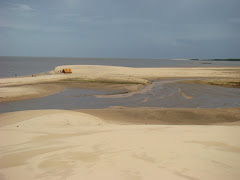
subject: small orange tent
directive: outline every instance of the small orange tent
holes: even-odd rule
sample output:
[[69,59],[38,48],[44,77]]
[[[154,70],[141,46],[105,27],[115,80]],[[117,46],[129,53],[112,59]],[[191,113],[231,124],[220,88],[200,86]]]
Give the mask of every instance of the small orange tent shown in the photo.
[[71,69],[63,69],[62,72],[65,73],[72,73]]

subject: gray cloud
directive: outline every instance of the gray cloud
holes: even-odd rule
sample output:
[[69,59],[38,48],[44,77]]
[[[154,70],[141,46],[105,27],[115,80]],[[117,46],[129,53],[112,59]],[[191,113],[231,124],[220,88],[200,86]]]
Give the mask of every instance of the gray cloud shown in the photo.
[[[40,46],[45,48],[43,56],[49,55],[54,56],[61,56],[116,57],[171,58],[187,58],[191,57],[200,58],[208,58],[215,57],[216,52],[222,56],[232,58],[240,56],[240,51],[235,47],[240,45],[240,12],[239,14],[240,1],[236,0],[203,0],[199,1],[195,0],[132,0],[128,1],[96,0],[53,0],[49,1],[45,0],[40,1],[12,0],[11,3],[7,0],[2,0],[0,3],[0,34],[6,34],[4,43],[9,45],[5,49],[8,55],[18,55],[21,48],[21,54],[28,55],[30,51],[32,55],[41,55]],[[0,40],[0,47],[5,45]],[[1,51],[0,51],[0,55],[5,53]],[[37,46],[35,41],[39,41]]]
[[7,2],[3,5],[5,6],[4,9],[10,11],[23,12],[27,12],[35,10],[29,5],[20,3],[15,2],[17,3],[9,2]]

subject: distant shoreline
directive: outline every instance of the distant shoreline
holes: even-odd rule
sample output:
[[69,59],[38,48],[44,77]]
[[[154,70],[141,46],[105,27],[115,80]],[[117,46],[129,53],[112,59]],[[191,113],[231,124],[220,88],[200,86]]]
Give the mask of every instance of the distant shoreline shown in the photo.
[[193,60],[206,61],[240,61],[240,59],[236,58],[237,59],[232,58],[234,59],[229,58],[231,59],[190,59],[188,60]]

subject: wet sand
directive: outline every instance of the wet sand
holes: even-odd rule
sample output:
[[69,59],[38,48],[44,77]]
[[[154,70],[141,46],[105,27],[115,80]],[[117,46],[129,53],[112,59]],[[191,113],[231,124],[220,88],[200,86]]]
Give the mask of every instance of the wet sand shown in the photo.
[[95,82],[75,82],[67,81],[67,80],[63,82],[51,82],[53,83],[48,82],[44,83],[28,84],[12,86],[0,87],[0,102],[6,102],[22,100],[28,99],[39,98],[59,93],[65,89],[82,89],[101,90],[115,91],[117,90],[125,92],[125,93],[130,92],[138,91],[143,85],[139,84],[121,84],[107,83],[101,82],[103,83]]
[[[140,107],[136,108],[120,107],[111,107],[104,109],[89,109],[67,110],[55,110],[51,109],[39,110],[33,110],[19,111],[4,113],[0,113],[0,127],[4,127],[10,125],[23,122],[29,119],[35,118],[37,117],[45,119],[51,114],[58,114],[71,113],[76,115],[76,119],[78,114],[84,113],[103,120],[106,124],[131,125],[239,125],[240,121],[240,108],[225,108],[209,109],[187,108],[160,108]],[[59,117],[61,121],[64,116],[63,117]]]
[[113,108],[99,109],[86,109],[76,110],[74,111],[90,114],[97,117],[105,120],[106,122],[115,124],[128,125],[138,124],[141,125],[221,125],[240,125],[240,108],[227,108],[209,109],[187,108],[153,108],[145,107],[141,108],[141,107],[136,108],[118,107],[111,107]]

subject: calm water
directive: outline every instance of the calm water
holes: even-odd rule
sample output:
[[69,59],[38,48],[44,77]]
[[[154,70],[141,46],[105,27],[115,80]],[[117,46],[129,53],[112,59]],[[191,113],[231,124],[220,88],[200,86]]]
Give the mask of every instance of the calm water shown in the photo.
[[155,81],[152,85],[144,87],[142,90],[135,94],[131,94],[133,93],[118,95],[110,95],[116,93],[116,91],[100,91],[96,90],[74,89],[67,89],[60,93],[42,98],[11,102],[0,103],[0,113],[23,110],[50,109],[97,109],[106,108],[110,106],[142,107],[156,107],[177,108],[181,107],[190,108],[217,108],[240,107],[240,89],[236,88],[229,88],[207,85],[194,85],[179,83],[174,80],[168,80],[166,81]]
[[109,59],[99,58],[76,58],[54,57],[6,57],[0,56],[0,77],[8,77],[15,76],[16,73],[19,76],[29,75],[43,72],[50,71],[57,66],[62,65],[108,65],[113,66],[136,67],[194,67],[229,66],[240,66],[240,61],[235,62],[219,61],[192,61],[194,60],[188,61],[181,60],[157,59],[125,59],[113,58]]

